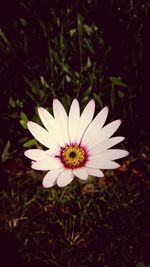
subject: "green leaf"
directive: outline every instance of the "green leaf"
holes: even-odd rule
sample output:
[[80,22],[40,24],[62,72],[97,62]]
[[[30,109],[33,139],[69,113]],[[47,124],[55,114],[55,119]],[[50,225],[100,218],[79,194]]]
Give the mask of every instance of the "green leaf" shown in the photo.
[[37,95],[38,91],[38,85],[37,81],[33,81],[35,80],[31,81],[26,77],[24,77],[25,82],[28,84],[31,89],[32,93],[36,95]]
[[81,14],[78,13],[77,16],[77,23],[78,35],[79,49],[80,53],[80,57],[81,57],[82,51],[83,37],[83,16],[82,18]]
[[76,29],[74,28],[72,29],[70,29],[69,33],[71,37],[75,34],[76,34]]
[[23,128],[26,129],[27,129],[27,121],[21,120],[19,121]]
[[84,44],[89,51],[93,54],[94,54],[95,50],[94,52],[92,41],[86,38],[84,38]]
[[128,88],[128,85],[125,83],[124,82],[121,77],[110,76],[109,79],[112,83],[114,86],[120,86],[121,87]]
[[33,100],[35,103],[36,101],[36,99],[35,99],[30,91],[28,91],[27,90],[26,95],[30,97],[29,98]]
[[3,163],[4,162],[8,159],[9,159],[9,153],[10,145],[11,145],[9,140],[8,140],[1,155],[1,159]]
[[28,120],[28,118],[26,114],[22,111],[20,113],[21,120],[25,121],[26,123]]
[[87,61],[83,68],[84,72],[85,71],[89,68],[91,67],[91,61],[90,57],[87,57]]
[[19,143],[24,143],[29,139],[26,137],[21,137],[18,142]]
[[84,24],[83,26],[86,33],[90,36],[93,32],[93,31],[92,27],[88,26],[90,25]]
[[13,108],[17,107],[16,106],[16,102],[14,101],[12,97],[10,97],[9,100],[9,105]]
[[23,144],[23,147],[30,147],[34,145],[37,145],[37,143],[36,139],[32,138],[34,139],[29,140]]
[[122,98],[125,96],[125,93],[121,91],[118,91],[118,95],[121,99]]
[[103,107],[103,105],[102,100],[100,96],[94,93],[93,95],[95,99],[99,104],[102,109]]
[[113,83],[112,86],[111,90],[110,99],[112,108],[113,110],[115,105],[116,99],[116,93]]

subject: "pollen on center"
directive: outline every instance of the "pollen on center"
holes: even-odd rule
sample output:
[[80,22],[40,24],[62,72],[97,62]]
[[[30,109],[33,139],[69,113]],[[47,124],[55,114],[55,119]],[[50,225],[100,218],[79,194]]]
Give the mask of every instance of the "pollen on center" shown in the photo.
[[86,149],[85,148],[80,146],[76,144],[72,144],[74,145],[66,145],[65,147],[61,148],[60,158],[65,168],[74,169],[74,168],[78,168],[84,166],[88,158],[88,154]]

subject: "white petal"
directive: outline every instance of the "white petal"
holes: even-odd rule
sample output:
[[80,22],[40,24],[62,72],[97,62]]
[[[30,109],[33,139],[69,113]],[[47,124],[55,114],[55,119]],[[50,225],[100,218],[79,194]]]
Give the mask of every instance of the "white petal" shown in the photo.
[[73,178],[74,178],[74,176],[72,172],[72,170],[67,170],[65,169],[59,176],[57,180],[57,184],[59,187],[63,187],[67,185],[71,182],[72,182]]
[[70,141],[71,143],[75,143],[76,136],[79,122],[80,114],[80,109],[79,104],[77,99],[74,99],[71,105],[69,113],[68,126],[69,135]]
[[74,175],[82,180],[87,180],[88,176],[88,174],[86,170],[86,168],[77,168],[79,169],[74,169],[73,171]]
[[58,99],[54,99],[53,102],[53,110],[54,116],[56,120],[57,124],[59,128],[60,134],[62,135],[64,143],[64,145],[69,143],[68,126],[68,117],[66,112],[63,106]]
[[92,168],[86,168],[87,171],[89,175],[96,177],[104,177],[104,175],[102,171],[98,169]]
[[113,160],[125,157],[129,155],[129,152],[125,150],[119,149],[111,149],[107,150],[99,154],[98,154],[101,158],[111,160]]
[[56,143],[55,136],[52,136],[54,135],[50,133],[45,130],[44,128],[37,124],[31,121],[28,121],[27,125],[29,130],[34,137],[42,144],[46,147],[50,148],[52,147],[56,147],[59,145]]
[[54,158],[57,156],[57,157],[60,156],[60,148],[54,148],[52,149],[52,148],[45,151],[46,156]]
[[80,118],[78,128],[76,139],[76,142],[79,143],[80,143],[82,137],[85,131],[92,120],[94,115],[95,109],[95,104],[94,100],[91,100],[86,106],[83,111]]
[[36,162],[32,163],[31,168],[38,170],[43,170],[43,171],[55,169],[62,167],[62,164],[59,159],[55,158],[49,158],[47,159],[43,159]]
[[62,171],[62,169],[54,169],[56,170],[52,170],[48,172],[45,176],[43,180],[43,187],[47,188],[51,187],[55,185],[58,177],[59,175]]
[[45,127],[48,131],[51,131],[55,126],[55,120],[53,116],[45,109],[41,107],[39,107],[38,110],[39,115],[42,122]]
[[24,155],[34,161],[40,160],[48,156],[46,155],[44,150],[36,149],[30,149],[26,151],[25,150]]
[[82,141],[81,143],[85,145],[88,144],[89,140],[91,141],[91,139],[95,139],[96,132],[100,130],[103,126],[107,118],[108,114],[108,110],[109,110],[107,106],[105,107],[101,110],[90,124],[86,130],[83,136]]
[[55,134],[57,139],[60,146],[64,144],[62,136],[62,132],[60,130],[59,126],[53,116],[45,109],[41,107],[39,107],[38,110],[39,115],[42,122],[46,129],[51,132],[51,131]]
[[91,148],[89,151],[90,154],[93,155],[99,154],[99,153],[104,151],[109,148],[112,147],[120,142],[121,142],[126,138],[124,137],[113,137],[111,138],[106,140],[99,143]]
[[121,123],[121,120],[116,120],[112,122],[107,125],[98,131],[95,136],[95,139],[91,141],[88,143],[88,147],[90,148],[103,141],[111,137],[116,131],[119,127]]
[[113,161],[103,159],[102,160],[100,156],[94,156],[86,163],[86,167],[96,168],[105,169],[114,169],[119,167],[120,165],[117,163]]

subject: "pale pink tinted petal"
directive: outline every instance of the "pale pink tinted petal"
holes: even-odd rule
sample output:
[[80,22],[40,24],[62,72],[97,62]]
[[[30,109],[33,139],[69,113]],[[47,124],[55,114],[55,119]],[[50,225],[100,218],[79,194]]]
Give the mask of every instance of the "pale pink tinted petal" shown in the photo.
[[86,167],[96,168],[105,169],[114,169],[119,167],[120,165],[117,163],[113,161],[103,159],[102,160],[100,156],[94,156],[86,163]]
[[62,167],[62,165],[60,161],[61,160],[59,160],[55,158],[49,158],[47,159],[43,159],[33,163],[31,166],[33,169],[47,171],[45,170],[49,170],[56,169]]
[[49,148],[53,147],[57,147],[58,145],[55,140],[55,136],[54,136],[45,130],[44,128],[37,124],[31,121],[30,120],[27,124],[28,128],[31,133],[40,143]]
[[86,168],[77,168],[79,169],[74,169],[73,171],[74,175],[82,180],[87,180],[88,176],[88,174],[86,170]]
[[111,149],[107,150],[99,154],[98,154],[101,158],[111,160],[113,160],[125,157],[129,155],[129,152],[125,150],[119,149]]
[[77,99],[74,99],[71,105],[69,113],[68,126],[69,136],[71,144],[72,143],[76,142],[75,141],[78,127],[80,115],[80,109],[79,104]]
[[56,147],[58,148],[49,149],[45,151],[45,154],[49,157],[55,157],[60,155],[60,148]]
[[98,131],[96,135],[94,140],[90,141],[88,144],[89,148],[90,148],[103,141],[111,137],[116,131],[119,127],[121,123],[121,120],[116,120],[112,122],[107,125]]
[[125,137],[121,137],[117,136],[119,137],[113,137],[104,141],[103,141],[92,147],[89,151],[89,152],[91,155],[95,155],[106,150],[107,149],[114,146],[115,145],[121,142],[125,139]]
[[104,177],[104,175],[102,171],[98,169],[94,168],[86,168],[87,171],[89,175],[97,177]]
[[50,132],[52,131],[56,137],[57,138],[57,142],[58,142],[60,146],[64,144],[62,136],[62,132],[60,132],[60,130],[59,126],[53,116],[45,109],[41,107],[39,109],[38,107],[38,112],[41,120],[46,129]]
[[47,154],[46,156],[45,151],[38,149],[30,149],[26,151],[25,150],[24,155],[34,161],[41,160],[43,158],[47,157]]
[[77,134],[76,138],[76,142],[79,143],[80,143],[82,137],[85,131],[92,120],[94,115],[95,109],[95,104],[94,100],[91,100],[86,106],[81,115],[79,122]]
[[54,169],[56,170],[52,170],[48,172],[45,176],[43,180],[43,187],[47,188],[51,187],[55,185],[58,177],[59,175],[62,171],[62,169]]
[[53,110],[54,116],[56,120],[57,124],[59,128],[60,134],[62,135],[64,143],[64,145],[69,143],[68,126],[68,117],[66,112],[63,106],[58,99],[54,99],[53,102]]
[[45,127],[48,131],[51,131],[55,126],[55,120],[51,114],[45,109],[41,107],[39,107],[38,110],[39,115],[42,122]]
[[82,141],[81,143],[85,145],[89,143],[88,142],[96,138],[95,137],[95,136],[97,132],[98,131],[102,128],[107,118],[108,114],[108,110],[109,110],[107,106],[105,107],[101,110],[90,124],[86,130],[83,136]]
[[72,174],[72,170],[64,170],[59,176],[57,180],[57,184],[59,187],[63,187],[67,185],[71,182],[72,182],[72,181],[74,177],[73,172]]

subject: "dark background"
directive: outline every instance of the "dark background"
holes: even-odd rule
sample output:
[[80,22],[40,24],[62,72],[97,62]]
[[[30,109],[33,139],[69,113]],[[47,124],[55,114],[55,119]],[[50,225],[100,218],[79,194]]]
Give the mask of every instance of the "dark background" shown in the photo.
[[[0,226],[1,234],[0,241],[3,266],[7,266],[13,262],[19,266],[60,266],[43,263],[42,259],[34,260],[29,265],[28,257],[23,256],[25,238],[20,231],[34,231],[31,226],[24,230],[24,225],[14,230],[9,228],[5,217],[13,217],[17,208],[22,206],[26,203],[26,199],[22,200],[21,204],[15,207],[11,206],[11,193],[13,188],[15,196],[23,194],[24,190],[17,185],[16,176],[22,185],[22,179],[27,179],[28,164],[22,155],[23,145],[31,138],[25,128],[19,123],[22,111],[29,117],[37,120],[36,109],[37,105],[50,106],[55,95],[68,107],[71,100],[78,93],[77,86],[81,87],[78,97],[83,106],[92,96],[97,101],[98,109],[106,104],[110,105],[112,118],[122,118],[124,122],[119,133],[126,136],[126,147],[130,151],[131,157],[127,163],[127,168],[124,174],[119,174],[118,178],[113,178],[109,175],[112,193],[117,191],[107,198],[104,204],[102,199],[100,203],[105,215],[104,225],[109,224],[115,228],[116,222],[120,220],[120,226],[125,220],[124,228],[119,228],[118,245],[110,239],[106,245],[96,240],[96,236],[103,233],[103,229],[95,226],[95,240],[99,247],[104,247],[106,254],[102,260],[97,257],[94,264],[87,261],[84,266],[123,266],[137,266],[138,261],[144,262],[142,266],[148,266],[150,260],[148,255],[149,247],[149,233],[148,224],[150,219],[148,214],[149,188],[148,180],[149,174],[149,133],[150,125],[149,121],[150,59],[150,1],[115,1],[111,0],[71,1],[50,1],[46,0],[12,1],[7,0],[0,4],[0,63],[0,111],[1,115],[0,148],[2,157],[1,168],[1,201],[7,205],[2,204],[2,221]],[[87,47],[83,46],[83,62],[89,54],[94,63],[102,66],[102,82],[96,81],[86,98],[86,88],[90,80],[86,80],[90,72],[81,73],[81,67],[79,63],[79,46],[77,38],[70,44],[70,53],[65,30],[78,26],[76,22],[77,14],[81,15],[87,25],[94,23],[102,33],[102,45],[96,41],[95,35],[90,36],[95,52],[88,52]],[[56,61],[56,72],[52,75],[47,43],[50,39],[52,49],[58,54],[57,39],[62,28],[57,23],[58,17],[64,27],[64,35],[66,39],[66,58],[72,57],[69,64],[73,81],[63,87],[63,76]],[[118,88],[124,93],[123,102],[119,97],[117,92],[115,98],[115,107],[111,106],[110,90],[111,86],[109,76],[121,77],[128,87],[127,89]],[[127,241],[126,247],[130,248],[130,231],[137,242],[133,243],[133,251],[124,251],[120,249],[120,244]],[[43,89],[39,78],[42,74],[50,84],[54,84],[54,91],[48,92],[45,86]],[[122,207],[110,209],[110,202],[117,198],[121,190],[126,190],[121,193]],[[39,202],[44,208],[44,199],[42,204],[37,197],[41,194],[34,189],[39,186],[39,180],[36,186],[32,184],[33,173],[29,179],[28,189],[31,183],[33,188],[29,195],[35,194]],[[54,221],[62,216],[61,209],[58,202],[58,208],[53,211]],[[83,248],[81,244],[81,254],[78,260],[88,257],[86,253],[87,248]],[[134,209],[138,215],[132,222],[126,216],[127,212],[132,217]],[[128,202],[129,210],[124,210],[124,200]],[[79,84],[74,75],[75,69],[79,74]],[[74,258],[78,253],[78,248],[73,248]],[[91,235],[86,244],[93,245]],[[105,235],[106,241],[111,234],[108,230]],[[25,251],[25,256],[33,248],[32,246]],[[97,81],[100,74],[95,71],[95,76]],[[116,181],[120,181],[123,177],[123,183],[116,185]],[[126,179],[129,179],[129,188],[126,188]],[[6,192],[9,202],[6,201],[4,192]],[[107,48],[111,48],[109,53],[105,55]],[[128,238],[125,230],[130,229]],[[135,224],[135,233],[131,232]],[[94,253],[98,253],[97,249],[95,246]],[[79,191],[75,188],[71,193]],[[31,89],[33,83],[36,89]],[[131,198],[135,204],[130,204]],[[135,178],[131,183],[131,176]],[[68,8],[71,13],[66,13]],[[116,252],[112,252],[115,246]],[[43,96],[42,90],[47,97]],[[44,36],[45,28],[47,32]],[[68,251],[72,251],[69,246]],[[12,97],[14,102],[11,102]],[[116,254],[118,258],[117,263]]]

